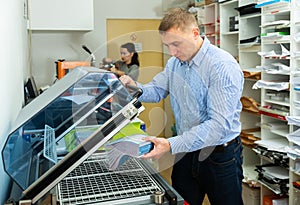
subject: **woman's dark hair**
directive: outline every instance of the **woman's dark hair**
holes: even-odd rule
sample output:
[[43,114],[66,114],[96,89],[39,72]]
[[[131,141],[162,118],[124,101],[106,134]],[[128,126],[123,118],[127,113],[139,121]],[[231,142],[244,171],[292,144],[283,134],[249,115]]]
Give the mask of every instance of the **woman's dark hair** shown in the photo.
[[121,44],[121,48],[125,48],[129,51],[127,52],[134,53],[132,57],[131,62],[129,65],[130,66],[134,64],[138,65],[139,66],[140,66],[138,54],[135,49],[135,45],[134,44],[129,42],[130,43],[126,43],[122,45]]

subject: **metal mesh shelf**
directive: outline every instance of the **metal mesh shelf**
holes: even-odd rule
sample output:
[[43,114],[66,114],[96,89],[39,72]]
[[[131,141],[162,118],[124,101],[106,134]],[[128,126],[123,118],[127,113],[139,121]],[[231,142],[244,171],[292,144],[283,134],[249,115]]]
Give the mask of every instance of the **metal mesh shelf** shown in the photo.
[[62,204],[81,204],[103,202],[107,202],[115,200],[141,198],[145,198],[150,199],[150,195],[154,193],[154,191],[163,190],[162,188],[142,166],[138,160],[134,159],[130,159],[117,170],[113,171],[109,171],[106,161],[105,155],[101,154],[95,154],[75,169],[58,184],[58,201]]

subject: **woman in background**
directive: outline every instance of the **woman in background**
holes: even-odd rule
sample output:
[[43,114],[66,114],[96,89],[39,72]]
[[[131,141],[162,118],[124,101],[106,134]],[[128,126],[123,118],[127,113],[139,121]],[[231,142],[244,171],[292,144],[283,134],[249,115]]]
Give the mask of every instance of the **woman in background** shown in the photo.
[[138,54],[135,49],[135,45],[132,43],[126,43],[122,45],[121,46],[120,48],[121,60],[116,62],[115,65],[115,67],[110,68],[110,70],[120,76],[124,75],[128,75],[129,76],[134,80],[136,81],[138,79],[139,73],[139,68],[140,62],[139,64]]

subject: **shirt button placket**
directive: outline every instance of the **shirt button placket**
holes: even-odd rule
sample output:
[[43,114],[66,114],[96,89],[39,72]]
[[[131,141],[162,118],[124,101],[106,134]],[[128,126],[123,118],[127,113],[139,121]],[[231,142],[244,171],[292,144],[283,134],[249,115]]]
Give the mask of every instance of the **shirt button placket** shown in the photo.
[[188,106],[187,108],[188,104],[187,100],[188,98],[188,90],[187,90],[188,88],[187,83],[189,79],[188,77],[189,75],[189,68],[187,65],[185,68],[185,78],[184,82],[185,84],[183,86],[183,107],[184,111],[183,118],[183,128],[184,130],[188,130],[188,113],[187,115]]

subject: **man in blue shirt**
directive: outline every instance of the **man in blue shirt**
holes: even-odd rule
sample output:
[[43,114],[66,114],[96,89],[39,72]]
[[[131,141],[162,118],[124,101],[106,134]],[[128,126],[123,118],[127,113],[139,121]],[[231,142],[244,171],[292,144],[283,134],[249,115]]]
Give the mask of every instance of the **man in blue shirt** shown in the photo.
[[151,158],[158,159],[166,153],[170,152],[175,155],[175,161],[172,173],[172,185],[190,205],[201,205],[206,193],[212,205],[237,205],[242,204],[242,180],[243,176],[242,165],[242,147],[240,138],[241,124],[239,119],[242,106],[240,100],[243,87],[243,75],[240,67],[236,60],[227,52],[211,44],[206,37],[201,37],[197,22],[194,16],[182,9],[171,9],[162,20],[159,29],[163,44],[167,47],[172,57],[168,61],[164,70],[155,76],[150,83],[143,85],[134,81],[127,76],[121,76],[121,81],[125,84],[137,85],[144,91],[139,100],[145,102],[158,102],[170,95],[171,105],[175,117],[177,136],[167,138],[157,138],[147,139],[154,143],[154,149],[142,157],[146,159]]

